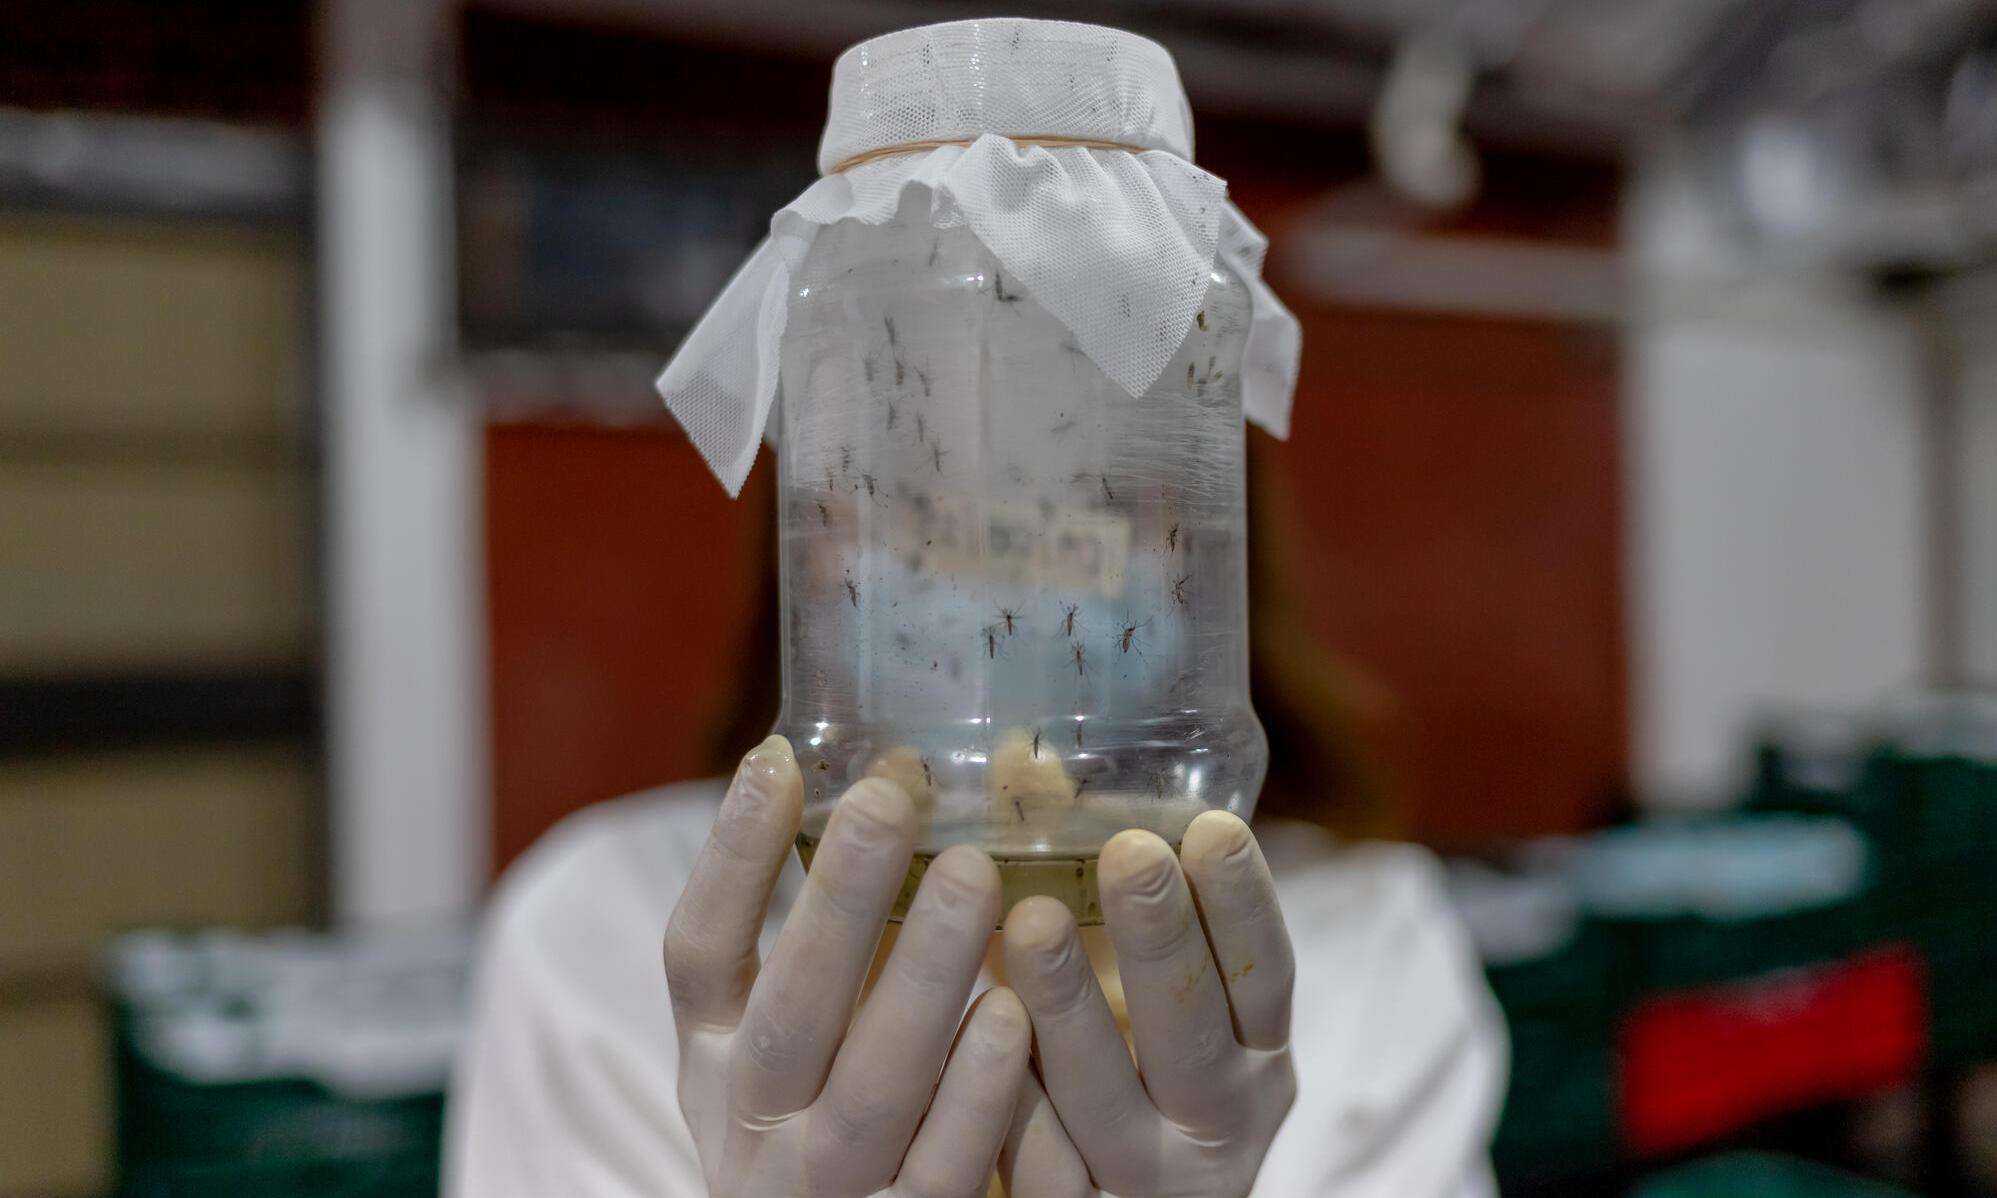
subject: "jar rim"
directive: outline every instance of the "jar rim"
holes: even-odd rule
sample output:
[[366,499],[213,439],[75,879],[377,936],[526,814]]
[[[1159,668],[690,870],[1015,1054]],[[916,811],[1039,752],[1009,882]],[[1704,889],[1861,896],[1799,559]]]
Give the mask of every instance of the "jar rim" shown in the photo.
[[1108,26],[1030,18],[988,18],[935,23],[898,30],[859,42],[842,53],[834,64],[828,113],[817,159],[821,174],[854,157],[896,145],[972,139],[985,134],[1020,137],[1052,136],[1114,143],[1193,159],[1191,110],[1170,51],[1151,38]]

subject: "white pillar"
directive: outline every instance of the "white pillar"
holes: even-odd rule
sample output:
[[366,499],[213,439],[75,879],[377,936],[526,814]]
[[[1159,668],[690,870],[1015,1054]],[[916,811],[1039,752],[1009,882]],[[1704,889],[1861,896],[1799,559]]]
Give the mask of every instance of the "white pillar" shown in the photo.
[[1740,780],[1743,735],[1772,707],[1868,705],[1892,690],[1920,684],[1929,673],[1923,348],[1904,311],[1871,299],[1855,281],[1746,267],[1688,172],[1661,160],[1639,177],[1627,228],[1640,302],[1628,333],[1625,414],[1629,520],[1634,778],[1640,795],[1653,804],[1703,804],[1725,800]]
[[318,115],[320,339],[324,409],[329,780],[333,915],[344,926],[451,919],[468,913],[480,890],[487,857],[488,766],[482,595],[480,421],[450,383],[455,317],[449,129],[437,69],[446,58],[445,5],[427,0],[336,0],[321,7],[327,72]]

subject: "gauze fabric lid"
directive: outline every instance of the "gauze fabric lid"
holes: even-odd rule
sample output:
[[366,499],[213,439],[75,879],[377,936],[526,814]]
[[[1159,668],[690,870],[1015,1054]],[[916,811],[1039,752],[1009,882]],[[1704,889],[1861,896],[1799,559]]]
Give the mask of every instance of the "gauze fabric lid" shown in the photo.
[[792,282],[823,228],[845,221],[884,225],[913,201],[936,229],[968,227],[1019,288],[1069,330],[1082,353],[1131,397],[1145,395],[1196,319],[1218,262],[1237,276],[1251,292],[1251,319],[1240,372],[1243,416],[1279,437],[1286,436],[1301,343],[1297,322],[1260,276],[1267,240],[1227,201],[1225,181],[1191,163],[1191,119],[1172,59],[1161,45],[1121,31],[1066,22],[995,18],[922,27],[863,42],[839,59],[819,161],[823,176],[772,217],[770,231],[681,345],[656,382],[663,400],[729,493],[736,495],[751,469],[777,396]]
[[893,32],[849,47],[834,65],[829,112],[818,155],[817,168],[825,175],[856,155],[910,143],[975,139],[986,132],[1014,138],[1052,136],[1087,139],[1168,152],[1189,161],[1194,157],[1190,109],[1170,52],[1152,40],[1122,30],[1072,22],[1014,18],[993,18],[942,23]]

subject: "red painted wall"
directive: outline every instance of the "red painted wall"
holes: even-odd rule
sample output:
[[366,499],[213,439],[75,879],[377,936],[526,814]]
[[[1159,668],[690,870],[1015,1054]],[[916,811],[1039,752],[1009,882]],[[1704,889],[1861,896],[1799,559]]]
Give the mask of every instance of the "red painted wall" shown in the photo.
[[503,866],[562,816],[588,803],[708,771],[719,720],[735,703],[770,541],[763,525],[771,518],[768,462],[740,500],[730,501],[676,427],[611,430],[497,424],[487,430],[486,548],[489,574],[495,865]]
[[1356,691],[1381,697],[1366,727],[1410,833],[1437,845],[1473,847],[1500,836],[1572,830],[1599,819],[1622,788],[1627,766],[1627,690],[1624,646],[1615,349],[1610,331],[1525,322],[1302,308],[1305,350],[1292,439],[1265,443],[1256,465],[1275,474],[1264,491],[1284,508],[1274,523],[1290,528],[1302,600],[1329,656],[1358,675]]

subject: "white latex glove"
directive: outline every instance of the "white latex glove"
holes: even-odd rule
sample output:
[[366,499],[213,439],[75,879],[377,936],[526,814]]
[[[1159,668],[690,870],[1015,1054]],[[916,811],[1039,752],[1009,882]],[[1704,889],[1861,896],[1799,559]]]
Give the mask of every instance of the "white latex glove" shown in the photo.
[[715,1198],[801,1197],[982,1198],[1017,1103],[1027,1066],[1029,1024],[1020,1002],[1005,988],[988,991],[968,1016],[962,1014],[1001,904],[998,872],[985,854],[964,846],[945,851],[928,868],[884,971],[855,1019],[853,1010],[888,913],[910,865],[917,821],[910,799],[885,779],[862,780],[842,797],[767,967],[759,975],[756,944],[773,886],[799,829],[803,789],[789,742],[773,736],[749,755],[740,767],[665,933],[666,968],[682,1058],[678,1096]]
[[1182,840],[1183,869],[1164,840],[1144,830],[1119,833],[1101,852],[1098,875],[1105,921],[1115,949],[1130,1020],[1135,1062],[1117,1027],[1066,907],[1053,899],[1029,898],[1012,909],[1004,929],[1005,969],[1032,1017],[1040,1086],[1029,1081],[999,1166],[1012,1198],[1241,1198],[1249,1193],[1271,1142],[1295,1098],[1296,1080],[1288,1047],[1294,968],[1292,950],[1268,868],[1246,824],[1228,813],[1210,812],[1197,817]]

